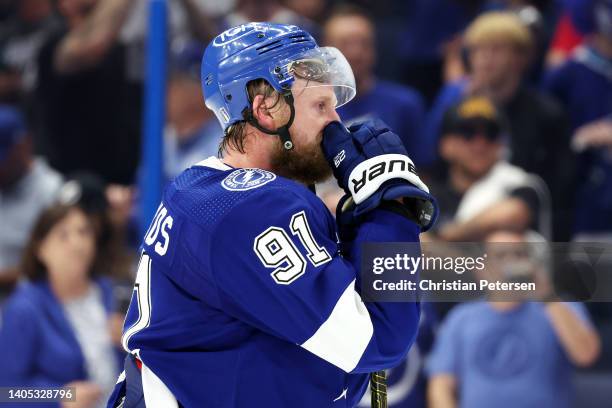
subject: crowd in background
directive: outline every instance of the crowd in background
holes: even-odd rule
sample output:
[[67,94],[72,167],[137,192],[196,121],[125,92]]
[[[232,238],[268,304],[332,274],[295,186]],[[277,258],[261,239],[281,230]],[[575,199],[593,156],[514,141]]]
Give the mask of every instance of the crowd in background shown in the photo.
[[[223,133],[213,114],[203,106],[199,66],[205,45],[220,31],[252,20],[296,24],[313,33],[321,46],[335,46],[346,56],[355,74],[357,97],[338,111],[345,124],[377,116],[401,137],[420,174],[440,203],[441,216],[434,230],[422,238],[428,241],[524,242],[532,232],[545,241],[612,243],[612,0],[169,0],[168,68],[163,161],[164,183],[201,159],[216,155]],[[0,339],[0,385],[74,385],[81,396],[75,407],[101,406],[121,367],[121,318],[130,299],[140,236],[138,225],[139,181],[146,177],[140,163],[146,35],[146,0],[0,0]],[[612,308],[606,304],[524,303],[493,302],[442,308],[425,304],[420,334],[405,363],[390,372],[390,407],[571,406],[573,385],[582,407],[611,399],[602,394],[597,373],[612,378]],[[316,188],[332,213],[341,194],[332,181]],[[575,367],[594,367],[577,378],[571,376]]]

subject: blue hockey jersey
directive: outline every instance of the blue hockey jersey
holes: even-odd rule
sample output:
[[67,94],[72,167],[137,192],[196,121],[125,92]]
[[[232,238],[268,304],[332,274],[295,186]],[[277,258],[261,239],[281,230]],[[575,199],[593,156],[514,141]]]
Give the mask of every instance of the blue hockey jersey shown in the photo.
[[398,365],[405,356],[416,335],[420,310],[418,303],[362,303],[359,293],[358,269],[360,241],[418,241],[419,230],[416,224],[392,212],[376,210],[360,225],[351,256],[340,257],[334,219],[320,200],[304,186],[264,170],[231,168],[214,157],[189,168],[165,189],[162,202],[145,236],[132,300],[126,318],[123,339],[124,348],[142,362],[142,386],[147,407],[284,407],[354,407],[365,391],[370,372]]

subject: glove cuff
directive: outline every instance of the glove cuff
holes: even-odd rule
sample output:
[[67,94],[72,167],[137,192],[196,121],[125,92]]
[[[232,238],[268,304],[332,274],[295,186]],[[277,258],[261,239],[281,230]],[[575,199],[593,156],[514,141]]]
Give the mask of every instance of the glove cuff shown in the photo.
[[436,220],[438,215],[438,206],[434,197],[427,192],[420,189],[402,180],[395,179],[387,182],[374,194],[365,201],[357,205],[354,212],[354,216],[358,217],[382,205],[382,203],[393,201],[399,198],[403,199],[404,206],[406,206],[410,214],[409,218],[416,222],[421,228],[423,233],[432,227]]

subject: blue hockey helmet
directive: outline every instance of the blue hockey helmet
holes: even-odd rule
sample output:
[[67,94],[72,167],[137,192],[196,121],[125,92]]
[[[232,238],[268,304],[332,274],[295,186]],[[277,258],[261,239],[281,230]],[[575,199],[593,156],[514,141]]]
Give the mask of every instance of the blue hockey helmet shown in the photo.
[[[338,107],[352,99],[356,94],[355,80],[350,66],[340,51],[332,47],[319,47],[311,35],[297,26],[291,25],[253,22],[228,29],[213,39],[204,52],[201,69],[202,85],[206,106],[214,112],[225,132],[232,125],[240,121],[247,121],[266,133],[279,134],[286,149],[291,149],[292,145],[288,130],[293,120],[294,114],[292,90],[296,77],[304,80],[302,87],[329,86],[333,87]],[[291,109],[291,115],[288,123],[279,129],[273,130],[262,128],[253,117],[247,87],[248,82],[263,78],[286,99]]]

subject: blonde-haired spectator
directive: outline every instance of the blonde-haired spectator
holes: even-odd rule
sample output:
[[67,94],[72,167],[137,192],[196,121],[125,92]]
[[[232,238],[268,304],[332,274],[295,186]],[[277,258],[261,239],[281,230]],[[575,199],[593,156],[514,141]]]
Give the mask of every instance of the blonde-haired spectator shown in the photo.
[[464,35],[464,42],[468,47],[475,46],[487,43],[504,42],[504,43],[511,42],[520,50],[527,51],[531,49],[533,42],[529,29],[525,26],[516,14],[508,12],[490,12],[481,15],[473,21],[467,29]]
[[465,78],[447,85],[441,91],[426,121],[424,138],[434,151],[438,151],[438,143],[444,115],[448,108],[467,96],[474,95],[486,96],[497,105],[507,120],[508,136],[505,142],[508,162],[541,177],[550,188],[553,207],[553,240],[568,240],[571,223],[572,202],[566,199],[573,193],[574,179],[574,158],[569,147],[569,129],[562,109],[553,99],[525,85],[524,80],[533,49],[531,34],[516,15],[510,12],[490,12],[483,14],[470,24],[464,34],[469,71]]

